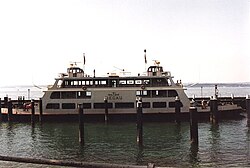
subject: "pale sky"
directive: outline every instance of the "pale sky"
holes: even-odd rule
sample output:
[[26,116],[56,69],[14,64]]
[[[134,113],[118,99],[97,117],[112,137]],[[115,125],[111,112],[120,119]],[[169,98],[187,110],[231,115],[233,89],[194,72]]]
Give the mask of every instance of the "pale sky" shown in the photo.
[[92,76],[94,68],[97,76],[102,76],[118,67],[135,74],[145,71],[144,56],[143,50],[147,48],[147,57],[148,65],[154,60],[159,60],[166,71],[170,71],[177,81],[181,79],[184,83],[221,82],[250,82],[250,0],[0,0],[0,71],[1,75],[0,86],[12,85],[53,84],[54,80],[58,73],[65,72],[70,62],[83,61],[83,52],[86,56],[86,62],[85,71]]

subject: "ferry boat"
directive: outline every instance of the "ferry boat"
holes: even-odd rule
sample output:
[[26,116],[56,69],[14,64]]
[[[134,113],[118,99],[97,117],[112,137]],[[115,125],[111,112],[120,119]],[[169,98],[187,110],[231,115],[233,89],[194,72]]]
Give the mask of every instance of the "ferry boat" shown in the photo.
[[[175,113],[175,99],[178,97],[181,103],[181,111],[189,112],[190,101],[185,92],[181,82],[174,83],[173,77],[169,71],[164,71],[159,61],[154,61],[154,65],[148,67],[146,74],[134,76],[121,76],[115,73],[111,73],[104,77],[96,77],[95,75],[91,76],[87,75],[82,68],[78,67],[77,64],[71,64],[66,73],[62,73],[55,81],[54,85],[48,88],[45,92],[42,98],[42,103],[44,114],[78,114],[78,104],[83,104],[84,114],[104,114],[105,107],[108,106],[108,113],[116,115],[125,114],[136,114],[136,98],[141,96],[142,100],[143,113],[148,114],[171,113]],[[105,104],[104,99],[108,100],[106,106]]]

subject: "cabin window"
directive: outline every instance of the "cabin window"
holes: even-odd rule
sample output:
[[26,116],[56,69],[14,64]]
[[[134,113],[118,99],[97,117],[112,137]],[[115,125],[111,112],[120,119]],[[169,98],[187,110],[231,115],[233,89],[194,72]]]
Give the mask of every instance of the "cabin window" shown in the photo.
[[61,92],[62,99],[75,99],[76,97],[76,92],[72,91],[67,91],[65,92]]
[[106,85],[107,83],[107,81],[105,80],[101,80],[100,83],[102,85]]
[[[169,102],[169,108],[175,108],[175,102]],[[181,104],[180,107],[184,107],[183,106],[182,102],[179,103]]]
[[85,85],[93,85],[93,81],[85,81]]
[[86,97],[86,92],[82,91],[78,91],[77,94],[77,96],[78,100],[79,98],[83,98]]
[[146,96],[150,96],[149,93],[149,91],[145,90],[137,90],[136,92],[136,96],[141,96],[145,97]]
[[57,86],[59,89],[62,85],[63,87],[63,81],[61,80],[59,80],[57,84]]
[[52,92],[50,98],[53,99],[60,99],[60,92]]
[[126,84],[126,80],[121,80],[120,79],[119,84],[124,85]]
[[147,85],[150,84],[150,80],[143,80],[143,84]]
[[[97,109],[105,109],[105,103],[94,103],[94,108]],[[107,107],[110,108],[112,108],[113,107],[112,103],[107,103]]]
[[46,105],[46,109],[59,109],[60,106],[59,103],[49,103]]
[[75,103],[62,103],[62,109],[75,109]]
[[134,108],[134,103],[132,102],[129,102],[125,103],[115,103],[115,108]]
[[76,81],[72,81],[73,85],[74,86],[78,85],[78,82]]
[[86,91],[86,97],[91,97],[92,93],[90,91]]
[[83,109],[91,109],[91,103],[83,103]]
[[174,97],[178,96],[177,91],[175,90],[169,90],[168,93],[168,97]]
[[135,80],[135,84],[139,85],[143,83],[142,82],[141,80]]
[[127,80],[127,84],[134,84],[134,80]]
[[167,97],[167,91],[165,90],[153,90],[152,92],[152,96],[155,97]]
[[169,108],[175,108],[175,102],[169,102]]
[[166,102],[153,102],[153,108],[166,108]]
[[142,102],[142,108],[150,108],[150,102]]

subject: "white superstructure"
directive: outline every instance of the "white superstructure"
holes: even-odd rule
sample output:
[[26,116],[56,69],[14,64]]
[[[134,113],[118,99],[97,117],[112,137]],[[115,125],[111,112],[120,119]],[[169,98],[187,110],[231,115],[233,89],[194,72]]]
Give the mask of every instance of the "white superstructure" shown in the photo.
[[110,74],[110,76],[105,77],[87,76],[82,69],[73,64],[67,69],[67,73],[60,74],[60,77],[55,79],[54,85],[48,88],[42,99],[44,113],[59,114],[74,114],[78,113],[78,104],[83,104],[85,114],[104,114],[104,110],[105,106],[104,101],[105,97],[108,101],[108,108],[109,114],[127,114],[136,113],[136,97],[142,97],[143,107],[143,113],[175,113],[175,98],[178,96],[182,104],[181,111],[188,111],[190,103],[188,98],[181,83],[176,83],[174,82],[170,72],[164,71],[162,66],[160,66],[160,62],[155,61],[155,65],[151,66],[147,69],[147,74],[143,76],[140,75],[136,76],[119,76],[115,74]]

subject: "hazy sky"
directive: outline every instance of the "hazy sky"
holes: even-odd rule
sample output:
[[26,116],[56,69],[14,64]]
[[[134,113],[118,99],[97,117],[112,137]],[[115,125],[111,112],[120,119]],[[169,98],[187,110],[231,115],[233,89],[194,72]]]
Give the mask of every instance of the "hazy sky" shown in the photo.
[[94,68],[96,72],[96,76],[100,76],[112,71],[117,67],[136,74],[145,70],[143,49],[147,49],[147,56],[148,66],[154,59],[159,60],[166,70],[171,71],[176,80],[181,78],[183,82],[250,82],[250,0],[0,0],[0,71],[1,75],[0,86],[9,85],[40,84],[52,84],[60,72],[65,72],[70,62],[83,60],[83,53],[86,53],[86,62],[85,71],[92,76]]

